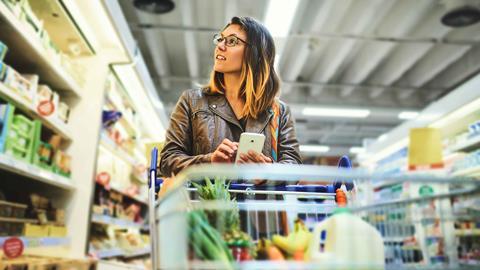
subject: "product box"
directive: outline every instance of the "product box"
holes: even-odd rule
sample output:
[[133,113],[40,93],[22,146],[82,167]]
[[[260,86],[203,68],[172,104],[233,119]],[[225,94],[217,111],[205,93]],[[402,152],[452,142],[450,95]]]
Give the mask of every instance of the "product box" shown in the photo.
[[19,19],[23,21],[32,28],[32,30],[36,33],[40,33],[43,28],[43,21],[38,18],[32,10],[28,1],[24,1],[22,5],[21,6],[21,11],[19,17]]
[[49,229],[48,225],[41,225],[29,224],[25,224],[24,231],[23,235],[27,237],[44,237],[48,236],[49,230]]
[[5,44],[0,41],[0,62],[4,60],[5,57],[8,50],[8,48]]
[[5,85],[16,92],[28,102],[32,102],[33,101],[33,97],[36,90],[30,81],[25,78],[19,73],[12,68],[8,66],[6,68],[6,73],[3,81]]
[[58,118],[64,122],[64,123],[68,123],[70,111],[70,107],[65,103],[63,102],[59,102],[58,110],[57,115],[58,113]]
[[40,84],[38,87],[37,92],[35,99],[35,107],[38,113],[43,116],[47,117],[56,116],[57,114],[59,103],[59,95],[48,87],[49,86]]
[[53,237],[66,237],[67,235],[67,228],[64,226],[47,225],[48,229],[48,236]]
[[20,15],[22,8],[21,8],[24,2],[28,1],[26,0],[2,0],[5,4],[10,10],[14,15],[14,16],[18,18]]

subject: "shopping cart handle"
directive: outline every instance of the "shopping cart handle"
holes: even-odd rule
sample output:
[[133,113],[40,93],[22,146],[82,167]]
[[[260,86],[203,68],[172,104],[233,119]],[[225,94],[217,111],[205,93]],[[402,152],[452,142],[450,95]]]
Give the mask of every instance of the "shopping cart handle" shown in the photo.
[[[352,168],[351,162],[348,156],[343,156],[339,159],[337,167],[339,168],[350,169]],[[345,184],[347,190],[352,190],[354,186],[352,182],[344,182],[340,180],[335,182],[334,185],[335,190],[341,188],[342,184]]]
[[280,185],[276,186],[264,185],[244,184],[246,183],[238,184],[233,183],[229,185],[229,189],[234,190],[248,190],[246,189],[255,190],[267,190],[282,191],[305,192],[328,193],[335,193],[334,185]]

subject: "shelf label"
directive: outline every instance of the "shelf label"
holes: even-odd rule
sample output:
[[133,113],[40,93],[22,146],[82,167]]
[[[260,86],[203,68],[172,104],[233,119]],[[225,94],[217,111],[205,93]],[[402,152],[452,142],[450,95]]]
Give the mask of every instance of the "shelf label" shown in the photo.
[[10,259],[13,259],[18,257],[22,255],[24,250],[24,245],[20,238],[14,237],[11,238],[9,238],[4,242],[3,247],[3,251],[6,257]]

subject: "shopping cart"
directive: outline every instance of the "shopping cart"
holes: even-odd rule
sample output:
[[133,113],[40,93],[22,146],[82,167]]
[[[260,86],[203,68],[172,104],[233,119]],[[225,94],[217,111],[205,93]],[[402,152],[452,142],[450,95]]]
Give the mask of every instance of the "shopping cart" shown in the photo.
[[[478,234],[480,227],[480,211],[479,206],[480,183],[472,179],[449,178],[427,175],[399,175],[393,176],[372,174],[356,169],[349,170],[318,166],[280,165],[203,165],[187,169],[177,176],[173,187],[157,201],[155,198],[159,182],[156,177],[157,153],[153,150],[150,173],[149,210],[153,269],[383,269],[478,269],[478,265],[470,265],[480,261],[480,244]],[[352,263],[331,260],[289,261],[253,260],[234,262],[204,260],[191,245],[195,238],[189,217],[194,213],[231,211],[236,208],[247,213],[244,217],[245,231],[255,244],[282,232],[283,221],[279,217],[278,213],[287,214],[287,226],[291,228],[296,217],[301,216],[314,227],[338,208],[331,192],[303,192],[286,188],[279,190],[265,188],[257,189],[250,185],[231,185],[230,192],[248,195],[246,200],[234,203],[223,201],[193,201],[188,193],[189,187],[185,184],[191,181],[201,181],[206,178],[223,177],[227,179],[263,179],[271,181],[320,181],[336,184],[340,178],[345,185],[351,187],[355,181],[355,193],[348,206],[352,213],[367,222],[382,235],[383,264],[369,264],[368,260],[355,258],[357,254],[366,254],[365,258],[369,258],[369,242],[364,242],[362,250],[346,250],[352,257]],[[256,200],[257,194],[285,196],[285,200]],[[355,228],[342,232],[355,238]],[[273,215],[263,214],[265,220],[259,220],[259,213],[277,213]],[[351,247],[359,247],[358,243],[352,243]],[[313,200],[302,200],[310,196]],[[325,237],[321,234],[313,237]]]

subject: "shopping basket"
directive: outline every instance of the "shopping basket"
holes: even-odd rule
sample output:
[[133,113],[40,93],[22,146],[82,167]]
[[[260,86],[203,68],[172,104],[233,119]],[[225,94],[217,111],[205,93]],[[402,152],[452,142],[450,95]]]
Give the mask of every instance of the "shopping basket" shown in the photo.
[[[189,168],[177,175],[175,186],[157,201],[155,187],[158,181],[156,177],[157,159],[157,151],[153,150],[150,170],[149,213],[152,242],[152,264],[155,269],[382,269],[475,269],[476,265],[471,265],[472,257],[479,256],[475,252],[479,244],[476,233],[480,224],[480,212],[477,205],[480,188],[479,182],[472,179],[443,177],[428,175],[391,175],[371,174],[359,169],[339,169],[330,167],[299,165],[202,165]],[[265,179],[271,181],[326,181],[335,184],[340,178],[346,186],[351,186],[355,181],[356,191],[348,206],[352,214],[359,217],[382,236],[384,261],[380,264],[369,264],[368,260],[355,258],[356,254],[365,254],[369,259],[369,242],[365,241],[363,250],[348,250],[353,262],[340,262],[334,258],[328,260],[292,261],[253,260],[228,262],[202,259],[192,245],[192,237],[195,238],[189,216],[198,212],[230,211],[236,207],[241,211],[247,211],[246,232],[255,244],[278,233],[279,222],[278,215],[264,215],[267,230],[262,236],[258,233],[260,222],[257,217],[259,212],[278,213],[287,213],[289,226],[297,216],[302,215],[308,220],[309,215],[327,217],[339,207],[333,201],[319,203],[299,200],[298,196],[309,196],[326,200],[332,197],[332,193],[304,192],[263,188],[259,190],[250,185],[237,186],[232,184],[230,192],[240,192],[253,196],[249,199],[233,205],[224,201],[192,201],[185,184],[191,181],[201,181],[206,178],[224,177],[228,179]],[[254,194],[270,194],[295,195],[293,200],[256,200]],[[341,233],[354,236],[355,227]],[[343,237],[341,241],[348,241],[348,237]],[[314,223],[322,220],[313,219]],[[473,227],[471,234],[468,227]],[[269,233],[268,228],[274,228]]]

